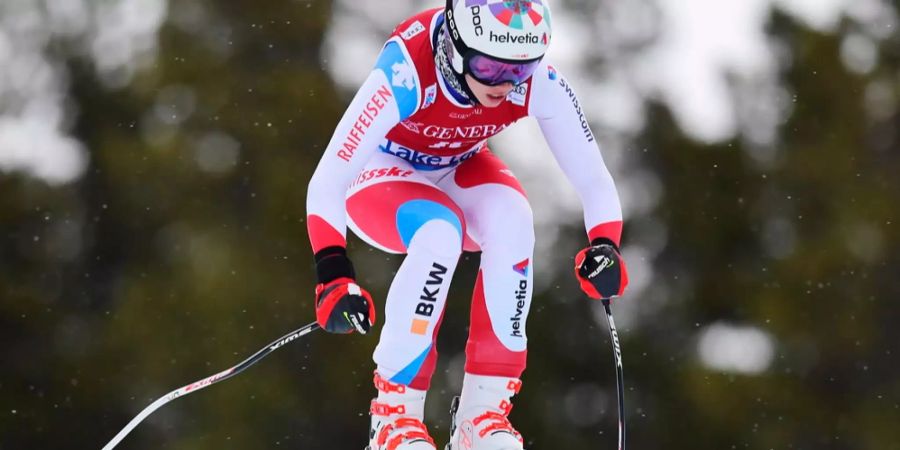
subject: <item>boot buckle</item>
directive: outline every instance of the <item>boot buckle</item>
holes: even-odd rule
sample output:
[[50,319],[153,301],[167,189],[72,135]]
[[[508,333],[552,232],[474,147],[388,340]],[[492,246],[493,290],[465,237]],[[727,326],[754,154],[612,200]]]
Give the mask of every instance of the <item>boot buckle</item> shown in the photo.
[[374,400],[372,400],[370,408],[370,414],[379,416],[402,415],[406,413],[406,409],[405,405],[392,406],[388,404],[384,403],[380,403]]

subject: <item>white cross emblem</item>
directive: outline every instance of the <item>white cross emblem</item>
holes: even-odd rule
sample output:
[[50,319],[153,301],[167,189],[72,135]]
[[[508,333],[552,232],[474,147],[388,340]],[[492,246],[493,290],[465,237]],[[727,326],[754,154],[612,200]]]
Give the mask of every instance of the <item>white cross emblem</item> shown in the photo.
[[399,62],[392,65],[392,86],[403,87],[411,91],[415,86],[414,75],[412,69],[406,61]]

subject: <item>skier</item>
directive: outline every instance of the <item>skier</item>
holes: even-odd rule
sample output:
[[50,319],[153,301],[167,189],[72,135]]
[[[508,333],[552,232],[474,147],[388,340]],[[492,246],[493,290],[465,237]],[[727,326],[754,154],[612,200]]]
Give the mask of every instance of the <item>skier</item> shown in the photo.
[[356,283],[356,273],[346,253],[346,230],[348,226],[367,243],[386,252],[407,254],[390,286],[385,305],[385,322],[374,356],[376,397],[370,404],[369,450],[436,450],[436,445],[423,422],[425,397],[438,359],[435,344],[452,276],[462,251],[481,251],[481,260],[472,301],[463,385],[447,448],[454,450],[522,450],[523,438],[508,420],[512,396],[522,388],[521,376],[526,364],[526,322],[532,297],[534,236],[532,212],[523,189],[511,171],[487,147],[486,140],[525,116],[535,116],[558,163],[581,197],[589,245],[576,256],[576,274],[584,291],[594,299],[620,296],[628,283],[627,272],[618,250],[623,220],[617,192],[575,93],[560,72],[542,60],[551,39],[551,19],[547,0],[448,0],[446,7],[428,10],[401,22],[385,44],[375,66],[343,116],[308,186],[308,229],[315,257],[317,276],[316,298],[317,320],[324,329],[334,333],[369,332],[375,322],[375,307],[370,295]]

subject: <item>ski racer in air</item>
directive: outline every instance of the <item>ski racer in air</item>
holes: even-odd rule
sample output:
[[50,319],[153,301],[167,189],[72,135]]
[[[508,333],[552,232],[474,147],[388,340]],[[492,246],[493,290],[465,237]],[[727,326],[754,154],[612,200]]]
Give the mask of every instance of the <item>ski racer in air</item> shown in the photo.
[[582,199],[588,246],[575,256],[576,275],[583,290],[594,299],[621,296],[629,280],[619,249],[623,222],[618,193],[578,99],[564,76],[543,58],[552,36],[548,0],[448,0],[446,7],[423,11],[402,22],[385,43],[374,67],[346,110],[309,183],[307,202],[308,231],[315,256],[317,277],[316,298],[317,322],[334,333],[369,332],[375,323],[375,306],[369,293],[356,283],[356,272],[346,252],[346,228],[379,250],[406,255],[387,293],[384,325],[374,354],[376,398],[372,400],[368,450],[436,450],[436,445],[424,422],[424,403],[437,360],[436,341],[452,276],[462,252],[482,252],[472,300],[463,387],[454,415],[448,450],[522,450],[523,438],[508,420],[512,396],[520,392],[527,351],[526,319],[532,302],[535,235],[531,207],[519,180],[487,146],[487,140],[524,117],[535,117],[555,159]]

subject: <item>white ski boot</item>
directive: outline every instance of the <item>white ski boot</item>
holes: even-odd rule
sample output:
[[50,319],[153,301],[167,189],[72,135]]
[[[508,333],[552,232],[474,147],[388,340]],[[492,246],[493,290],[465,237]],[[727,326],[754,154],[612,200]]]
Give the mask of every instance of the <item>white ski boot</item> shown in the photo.
[[378,390],[378,397],[372,400],[370,411],[371,417],[370,440],[366,450],[436,450],[435,444],[423,422],[424,414],[425,391],[413,389],[403,385],[392,383],[382,378],[376,370],[374,381],[375,386]]
[[519,391],[522,384],[520,380],[504,377],[483,376],[466,373],[463,385],[461,396],[455,399],[451,411],[451,438],[445,450],[523,450],[523,439],[520,433],[514,429],[507,417],[513,407],[509,399]]

